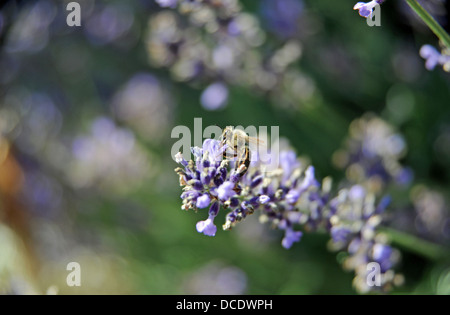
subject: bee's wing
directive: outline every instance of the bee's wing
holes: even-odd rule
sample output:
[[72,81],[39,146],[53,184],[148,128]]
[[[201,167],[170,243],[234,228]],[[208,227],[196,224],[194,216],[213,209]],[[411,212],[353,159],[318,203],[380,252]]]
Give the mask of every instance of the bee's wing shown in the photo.
[[261,145],[265,145],[265,142],[262,140],[256,137],[249,137],[251,136],[247,137],[247,140],[249,144]]

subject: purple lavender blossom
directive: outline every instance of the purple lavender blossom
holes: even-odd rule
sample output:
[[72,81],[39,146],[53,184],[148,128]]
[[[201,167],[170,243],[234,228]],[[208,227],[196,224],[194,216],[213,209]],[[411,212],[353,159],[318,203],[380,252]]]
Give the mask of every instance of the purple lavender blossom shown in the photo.
[[260,200],[258,201],[262,204],[265,204],[269,202],[270,201],[270,197],[266,195],[261,195],[258,200]]
[[432,70],[438,65],[443,66],[444,70],[448,71],[449,68],[450,70],[450,55],[442,53],[441,53],[434,47],[430,45],[423,45],[421,48],[419,53],[422,58],[426,59],[425,66],[426,69],[431,71]]
[[234,192],[235,185],[234,183],[230,181],[226,181],[226,182],[219,186],[217,190],[217,194],[219,199],[221,200],[225,200],[225,201],[235,196],[236,194],[235,190]]
[[196,225],[196,228],[199,233],[202,233],[207,236],[215,236],[216,232],[217,232],[217,228],[214,224],[214,219],[217,215],[220,209],[220,205],[219,202],[213,202],[209,210],[209,214],[208,219],[203,221],[199,221]]
[[347,242],[349,237],[351,234],[352,233],[350,229],[346,227],[335,226],[330,229],[330,231],[333,242],[338,243],[343,242]]
[[317,186],[319,185],[317,180],[315,178],[315,170],[313,166],[309,166],[306,170],[305,173],[305,177],[301,185],[300,186],[300,190],[305,190],[312,186]]
[[214,218],[213,216],[209,216],[207,220],[201,221],[198,222],[196,226],[197,231],[200,233],[202,233],[207,236],[215,236],[216,232],[217,232],[217,228],[214,224]]
[[299,242],[303,234],[302,232],[298,231],[294,231],[290,228],[289,227],[286,231],[285,236],[282,241],[282,246],[286,249],[290,249],[295,242]]
[[300,164],[294,151],[283,151],[281,153],[280,151],[279,162],[281,167],[283,171],[283,176],[282,181],[286,181],[296,168],[300,167]]
[[211,200],[208,194],[201,195],[203,196],[197,198],[196,206],[201,209],[204,208],[208,207],[211,201]]
[[353,185],[349,191],[349,198],[352,200],[360,200],[365,197],[366,191],[362,186],[358,185]]
[[354,5],[353,9],[359,11],[359,15],[366,18],[372,18],[373,11],[376,5],[378,5],[385,1],[383,0],[373,0],[371,1],[366,3],[364,2],[358,2],[358,3]]
[[393,263],[392,258],[393,252],[394,252],[392,248],[388,245],[377,243],[372,247],[372,257],[374,261],[379,263],[381,268],[381,272],[385,272],[391,268]]
[[437,49],[430,45],[423,45],[420,50],[420,56],[426,60],[425,66],[427,70],[433,70],[439,63],[441,56],[440,52]]

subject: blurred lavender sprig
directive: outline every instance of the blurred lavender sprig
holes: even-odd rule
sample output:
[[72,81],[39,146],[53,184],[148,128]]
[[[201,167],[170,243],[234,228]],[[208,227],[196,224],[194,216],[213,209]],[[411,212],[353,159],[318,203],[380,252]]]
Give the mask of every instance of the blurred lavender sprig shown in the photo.
[[442,67],[446,72],[450,72],[450,49],[443,49],[441,53],[434,47],[430,45],[423,45],[420,50],[420,56],[426,60],[425,65],[426,69],[431,71],[438,65]]
[[271,0],[262,0],[260,8],[261,14],[264,20],[265,27],[279,37],[284,39],[291,38],[298,36],[300,28],[299,24],[304,7],[303,0],[279,0],[275,1]]
[[[385,198],[377,202],[375,194],[358,185],[342,189],[336,194],[332,193],[331,179],[327,177],[320,183],[315,177],[314,167],[304,165],[293,151],[287,149],[279,153],[279,168],[270,172],[265,171],[264,163],[257,160],[251,163],[247,172],[243,173],[240,165],[236,168],[234,160],[220,160],[224,149],[217,140],[206,139],[202,148],[196,147],[192,148],[194,160],[186,161],[180,152],[175,158],[182,167],[176,169],[184,191],[181,196],[183,201],[182,210],[209,208],[207,220],[197,222],[197,231],[212,237],[218,232],[214,222],[221,208],[227,212],[223,230],[229,230],[255,212],[259,212],[261,222],[284,231],[282,246],[289,249],[295,242],[299,242],[304,232],[325,231],[331,236],[330,244],[332,249],[346,251],[347,257],[344,261],[344,267],[355,272],[354,286],[361,292],[367,292],[371,290],[386,290],[401,282],[401,276],[395,274],[393,268],[399,259],[399,252],[387,244],[387,238],[376,230],[383,220],[383,213],[389,201]],[[372,287],[366,283],[368,262],[377,262],[380,266],[382,286]]]
[[386,195],[394,185],[397,193],[410,194],[410,201],[409,205],[395,204],[395,212],[391,212],[385,215],[385,223],[396,230],[388,232],[392,240],[424,256],[434,260],[443,256],[441,250],[436,244],[448,244],[450,225],[449,210],[446,205],[445,196],[437,191],[432,190],[423,185],[412,186],[413,180],[413,172],[409,167],[403,166],[400,161],[405,155],[407,150],[406,143],[402,135],[389,123],[372,114],[367,114],[351,123],[348,137],[343,148],[336,152],[333,157],[334,163],[346,172],[346,182],[355,185],[360,185],[376,196]]
[[406,142],[401,134],[395,131],[394,127],[380,118],[372,114],[368,114],[353,121],[350,126],[349,131],[349,135],[346,140],[344,147],[336,152],[333,156],[333,161],[336,166],[346,171],[346,176],[349,182],[359,184],[377,194],[383,193],[388,185],[392,183],[397,185],[406,187],[413,180],[413,173],[411,169],[402,165],[399,161],[405,156],[407,149]]
[[94,187],[101,190],[108,191],[114,191],[115,194],[128,192],[134,188],[138,187],[141,182],[153,174],[150,165],[151,158],[147,151],[137,142],[134,135],[130,130],[117,126],[114,121],[106,117],[99,117],[92,122],[90,134],[80,136],[74,139],[72,146],[72,156],[70,160],[65,162],[71,166],[67,169],[67,176],[71,185],[78,189]]
[[406,232],[412,235],[416,235],[422,239],[429,241],[435,244],[450,245],[450,212],[449,201],[444,192],[425,186],[427,185],[419,184],[413,187],[410,192],[410,203],[405,206],[401,207],[394,213],[389,221],[389,225],[396,230]]
[[[229,94],[227,86],[234,85],[249,88],[277,97],[281,94],[287,103],[299,104],[298,91],[292,91],[296,85],[292,83],[307,80],[304,74],[294,70],[292,65],[300,59],[303,48],[298,40],[287,40],[274,49],[266,45],[267,35],[261,27],[258,18],[254,15],[243,11],[240,2],[236,0],[190,1],[181,1],[158,1],[161,7],[174,10],[164,10],[150,17],[147,39],[147,49],[150,61],[154,66],[168,68],[176,80],[200,84],[204,89],[201,99],[202,106],[211,111],[226,106]],[[306,97],[312,93],[305,93]]]

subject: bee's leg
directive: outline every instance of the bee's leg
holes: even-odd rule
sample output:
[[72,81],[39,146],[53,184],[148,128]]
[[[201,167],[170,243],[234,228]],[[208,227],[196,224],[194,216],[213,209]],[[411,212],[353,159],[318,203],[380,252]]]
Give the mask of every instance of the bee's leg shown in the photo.
[[[242,163],[242,159],[244,154],[244,152],[243,152],[236,161],[235,166],[235,170],[236,172]],[[236,154],[236,158],[238,155],[237,150],[236,152],[235,150]]]
[[250,163],[250,150],[246,147],[244,147],[244,149],[238,161],[237,161],[235,169],[238,173],[240,177],[244,175],[247,171],[249,167]]

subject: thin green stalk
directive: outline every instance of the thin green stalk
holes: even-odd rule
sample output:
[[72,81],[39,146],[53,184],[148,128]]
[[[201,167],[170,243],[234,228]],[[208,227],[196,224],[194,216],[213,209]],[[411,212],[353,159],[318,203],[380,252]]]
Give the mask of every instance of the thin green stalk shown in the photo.
[[448,258],[450,253],[448,249],[440,245],[435,244],[412,235],[389,228],[384,227],[384,228],[379,229],[383,232],[388,235],[392,242],[400,247],[402,247],[411,252],[413,252],[419,255],[427,258],[431,260],[436,261],[441,259]]
[[405,0],[408,4],[413,10],[423,21],[433,32],[441,41],[446,47],[450,49],[450,36],[428,12],[415,0]]

